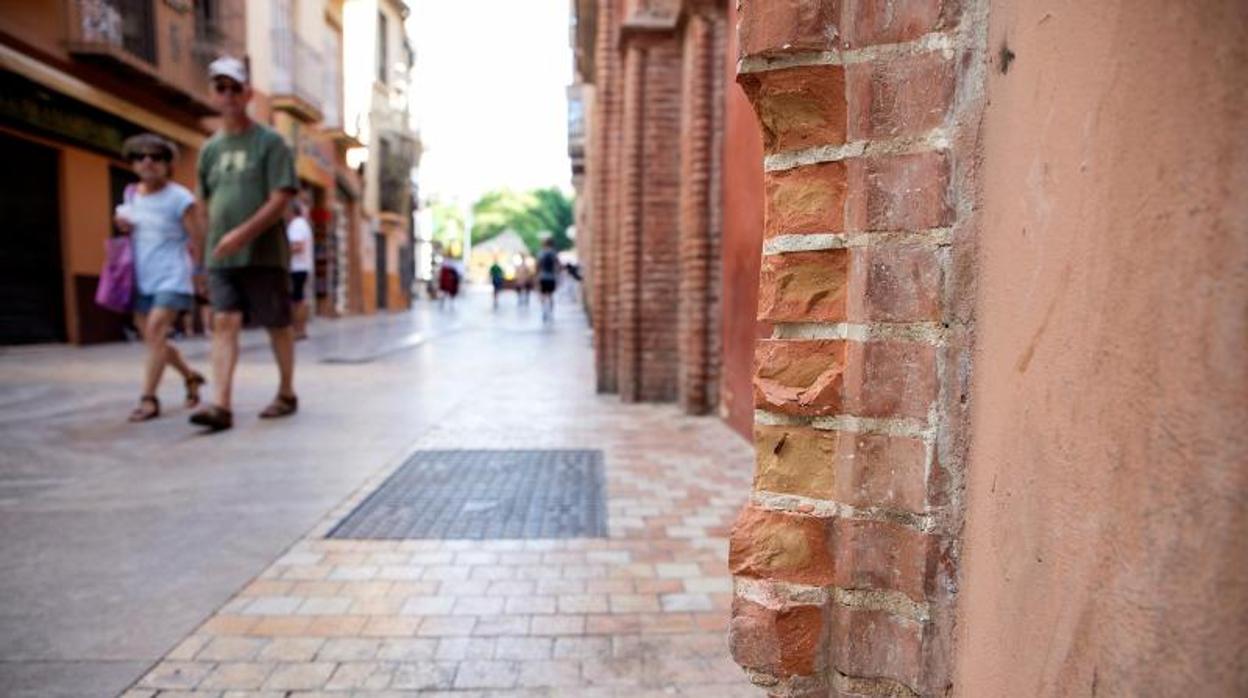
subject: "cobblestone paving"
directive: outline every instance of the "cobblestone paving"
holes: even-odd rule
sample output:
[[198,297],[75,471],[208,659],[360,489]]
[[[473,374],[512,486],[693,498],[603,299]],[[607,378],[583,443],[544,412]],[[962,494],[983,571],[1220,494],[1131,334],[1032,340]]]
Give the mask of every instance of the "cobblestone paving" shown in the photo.
[[381,465],[369,481],[223,606],[124,694],[126,698],[329,696],[575,696],[579,697],[758,696],[726,652],[726,631],[732,586],[726,568],[728,526],[747,495],[752,466],[749,446],[714,418],[689,418],[667,405],[620,405],[614,398],[593,396],[586,341],[578,337],[551,348],[543,365],[499,377],[489,394],[469,401],[418,440],[413,449],[602,449],[605,458],[609,538],[525,540],[420,540],[386,541],[325,539],[326,534],[404,461]]

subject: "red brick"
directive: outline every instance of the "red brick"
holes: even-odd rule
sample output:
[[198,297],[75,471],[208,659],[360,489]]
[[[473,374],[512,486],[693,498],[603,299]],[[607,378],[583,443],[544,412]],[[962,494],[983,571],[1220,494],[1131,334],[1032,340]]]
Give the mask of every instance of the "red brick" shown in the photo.
[[848,343],[838,340],[759,340],[755,355],[755,378],[754,383],[756,407],[788,414],[814,416],[835,414],[841,412],[844,376],[848,362]]
[[729,567],[734,575],[783,581],[816,586],[831,584],[834,579],[833,560],[829,546],[830,528],[827,521],[810,516],[767,510],[751,505],[743,508],[734,525],[730,540]]
[[874,321],[901,322],[936,321],[941,320],[941,302],[944,273],[935,249],[929,246],[888,245],[853,249],[851,255],[847,302],[847,315],[851,321],[860,322]]
[[857,158],[846,161],[848,187],[846,220],[851,230],[894,231],[908,231],[947,226],[952,223],[954,215],[949,188],[949,166],[947,156],[941,152],[922,153],[873,158]]
[[848,110],[848,139],[853,140],[885,139],[922,134],[943,123],[954,98],[955,77],[953,63],[940,52],[926,52],[889,60],[852,64],[845,69],[845,87]]
[[918,513],[924,510],[926,497],[925,471],[926,447],[921,440],[912,438],[816,429],[810,427],[755,425],[754,435],[757,458],[755,489],[837,501],[859,507],[875,506]]
[[742,666],[782,678],[814,675],[825,667],[828,656],[826,635],[828,631],[825,609],[814,606],[797,606],[778,610],[767,608],[739,597],[734,599],[729,635],[729,644],[734,660]]
[[759,319],[774,322],[842,321],[846,319],[846,301],[849,273],[849,252],[844,249],[800,252],[765,256],[762,262],[759,295]]
[[909,418],[925,421],[930,407],[936,398],[937,384],[935,348],[929,345],[905,342],[875,341],[862,343],[854,342],[848,344],[844,366],[842,403],[845,413],[860,417],[897,418]]
[[813,146],[843,144],[846,138],[846,69],[840,66],[817,65],[792,68],[740,76],[739,81],[754,107],[763,131],[765,152],[771,152],[808,148]]
[[847,21],[847,27],[844,38],[844,46],[848,48],[888,43],[898,43],[913,40],[930,32],[950,27],[959,5],[958,0],[853,0]]
[[880,611],[856,609],[834,604],[830,608],[829,664],[838,671],[851,676],[885,678],[902,683],[918,693],[923,669],[922,657],[924,626],[919,622]]
[[920,603],[926,599],[925,589],[931,554],[933,536],[894,522],[845,519],[835,519],[833,523],[834,585],[847,589],[863,589],[897,591]]
[[845,222],[844,218],[847,189],[847,168],[844,162],[832,162],[767,173],[765,177],[765,212],[764,235],[768,237],[781,234],[835,232],[844,230]]
[[773,54],[795,51],[825,50],[835,46],[841,21],[841,2],[837,0],[741,0],[739,35],[741,56]]

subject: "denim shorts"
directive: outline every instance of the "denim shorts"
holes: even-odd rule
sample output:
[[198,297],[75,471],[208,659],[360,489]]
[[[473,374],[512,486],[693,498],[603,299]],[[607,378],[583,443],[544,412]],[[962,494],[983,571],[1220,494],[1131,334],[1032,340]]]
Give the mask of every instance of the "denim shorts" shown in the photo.
[[163,308],[175,311],[189,311],[194,309],[194,299],[191,294],[176,292],[161,291],[151,294],[138,294],[134,301],[134,313],[147,314],[154,308]]

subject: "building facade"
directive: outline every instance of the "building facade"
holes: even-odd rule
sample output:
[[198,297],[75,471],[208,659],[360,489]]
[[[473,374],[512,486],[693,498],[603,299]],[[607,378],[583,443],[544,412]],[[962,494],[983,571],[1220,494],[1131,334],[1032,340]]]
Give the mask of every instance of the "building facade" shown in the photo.
[[344,117],[355,129],[363,149],[357,149],[354,164],[362,167],[364,195],[362,201],[365,226],[360,236],[360,279],[357,310],[364,312],[410,307],[415,276],[416,232],[416,194],[414,174],[420,158],[420,140],[412,121],[411,73],[415,58],[405,27],[410,9],[400,0],[345,0],[343,11],[346,45]]
[[[725,58],[728,40],[728,10],[725,3],[623,0],[582,0],[575,5],[574,50],[583,94],[592,93],[589,109],[581,108],[587,123],[584,148],[584,183],[578,191],[584,222],[578,225],[578,246],[587,271],[589,306],[593,320],[598,389],[631,401],[674,401],[689,413],[732,412],[722,396],[748,393],[748,371],[725,369],[721,349],[726,323],[754,326],[753,318],[725,317],[722,295],[724,227],[722,190],[725,157],[732,147],[724,141]],[[724,386],[725,375],[746,381],[744,385]],[[746,237],[761,235],[760,229],[733,231]]]
[[313,229],[315,257],[307,291],[316,315],[331,317],[362,309],[352,305],[353,290],[363,284],[359,249],[363,226],[362,188],[360,177],[346,164],[346,149],[359,143],[343,118],[343,53],[342,0],[265,0],[247,3],[247,50],[255,93],[254,116],[280,132],[293,150],[301,198]]
[[[420,150],[408,116],[410,53],[403,24],[407,8],[399,2],[371,3],[372,41],[365,49],[375,59],[364,78],[350,79],[343,65],[349,46],[343,31],[355,3],[338,0],[205,0],[201,2],[94,0],[31,2],[13,0],[0,15],[0,149],[11,159],[29,164],[30,172],[10,167],[3,188],[4,216],[13,226],[0,255],[0,343],[63,341],[86,343],[122,339],[125,318],[97,307],[93,301],[106,240],[112,235],[112,210],[133,178],[119,151],[124,138],[146,130],[164,135],[180,147],[173,178],[194,189],[197,152],[216,125],[208,98],[207,64],[222,54],[245,57],[255,90],[252,116],[280,132],[294,151],[301,192],[315,236],[315,268],[307,290],[316,315],[326,317],[408,307],[410,302],[414,189],[412,173]],[[350,89],[367,96],[362,112]],[[372,153],[375,167],[359,166]]]
[[0,343],[59,341],[83,343],[121,339],[123,318],[97,307],[93,301],[107,238],[118,232],[112,229],[113,209],[134,177],[120,155],[124,138],[148,130],[177,143],[181,155],[174,169],[174,179],[194,189],[194,165],[200,147],[210,132],[202,120],[210,114],[206,64],[221,53],[242,53],[245,43],[245,9],[242,0],[199,2],[72,0],[61,2],[10,0],[0,14],[0,151],[9,165],[3,168],[0,196],[7,229],[0,258]]
[[[676,400],[692,412],[709,402],[751,435],[757,454],[754,485],[729,541],[735,598],[729,642],[734,657],[761,691],[773,696],[1239,695],[1245,687],[1243,619],[1248,613],[1243,421],[1248,420],[1248,276],[1248,180],[1243,75],[1248,66],[1248,11],[1232,0],[1176,5],[1155,0],[1066,5],[1008,0],[736,0],[718,6],[638,0],[577,1],[578,24],[591,17],[597,32],[577,31],[576,53],[594,93],[584,162],[593,314],[598,388],[630,400]],[[706,49],[722,78],[718,92],[701,68]],[[698,392],[717,370],[719,395]],[[715,258],[718,279],[697,262],[703,254]]]

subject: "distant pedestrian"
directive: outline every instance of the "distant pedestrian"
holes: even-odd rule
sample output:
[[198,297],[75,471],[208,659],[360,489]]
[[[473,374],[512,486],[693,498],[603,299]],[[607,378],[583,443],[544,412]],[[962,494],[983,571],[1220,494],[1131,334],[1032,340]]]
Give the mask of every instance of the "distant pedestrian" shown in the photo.
[[529,258],[524,255],[519,255],[515,270],[514,281],[518,296],[518,305],[523,306],[527,306],[529,301],[529,296],[532,286],[532,275],[529,265]]
[[495,258],[489,269],[489,274],[493,290],[493,308],[498,309],[499,296],[504,287],[505,279],[504,271],[497,258]]
[[443,307],[449,305],[453,310],[454,301],[458,294],[461,280],[461,275],[453,260],[449,258],[444,258],[439,271],[439,305]]
[[286,230],[290,251],[292,314],[293,326],[296,340],[306,339],[309,307],[305,300],[306,288],[309,276],[314,267],[314,248],[313,231],[304,214],[303,206],[297,199],[293,199],[287,211],[286,217],[287,225]]
[[543,322],[553,322],[554,304],[554,295],[557,285],[561,266],[551,238],[543,240],[542,249],[537,262],[537,270]]
[[203,234],[194,195],[184,187],[170,180],[177,147],[156,134],[145,133],[128,139],[122,149],[140,182],[127,188],[125,202],[118,208],[115,224],[132,236],[137,294],[134,304],[134,323],[145,343],[147,350],[140,403],[128,417],[133,423],[157,418],[161,412],[157,389],[166,364],[181,373],[186,391],[185,405],[192,408],[199,403],[199,388],[206,382],[204,377],[190,368],[178,350],[168,339],[180,312],[193,310],[192,271],[203,244]]
[[211,100],[223,119],[223,127],[206,142],[201,151],[198,166],[200,193],[207,204],[209,221],[207,261],[210,298],[213,308],[212,356],[215,403],[193,414],[190,422],[216,431],[232,427],[232,382],[237,361],[244,313],[254,322],[266,328],[279,373],[279,386],[274,400],[259,414],[262,419],[294,415],[299,405],[293,387],[295,351],[292,325],[289,245],[281,218],[297,188],[292,153],[278,133],[251,120],[246,109],[253,92],[243,62],[226,56],[210,64]]

